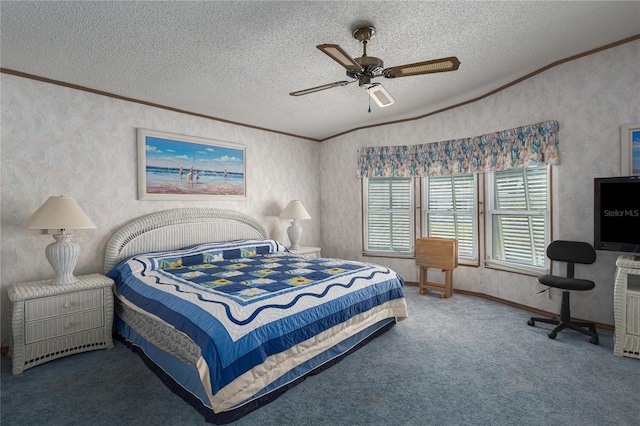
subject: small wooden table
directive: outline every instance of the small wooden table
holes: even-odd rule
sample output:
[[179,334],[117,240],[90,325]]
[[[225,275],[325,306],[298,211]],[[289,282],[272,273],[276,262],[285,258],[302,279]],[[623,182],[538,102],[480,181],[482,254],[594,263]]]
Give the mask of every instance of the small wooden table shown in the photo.
[[[458,265],[458,243],[456,239],[433,237],[416,239],[416,263],[420,268],[419,290],[421,294],[433,289],[443,291],[442,298],[450,298],[453,294],[453,271]],[[442,269],[445,273],[445,282],[443,283],[428,281],[427,276],[427,272],[428,268]]]

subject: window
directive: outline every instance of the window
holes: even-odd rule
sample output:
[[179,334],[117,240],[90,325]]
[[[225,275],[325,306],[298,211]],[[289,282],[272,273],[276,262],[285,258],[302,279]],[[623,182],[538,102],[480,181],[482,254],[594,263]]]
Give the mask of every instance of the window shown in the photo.
[[402,256],[412,256],[414,251],[414,213],[413,186],[411,178],[370,178],[363,181],[364,233],[364,251],[368,254],[380,254]]
[[495,265],[539,273],[543,273],[548,267],[545,250],[549,242],[549,202],[548,167],[531,167],[523,169],[513,169],[488,173],[487,238],[487,263]]
[[[461,174],[426,177],[418,181],[411,178],[375,178],[363,179],[364,239],[364,254],[394,257],[414,257],[415,236],[456,238],[458,242],[460,263],[477,265],[482,257],[487,266],[499,269],[538,275],[548,272],[549,264],[545,251],[550,239],[550,166],[542,166],[491,172],[484,174]],[[480,183],[484,180],[486,187],[486,211],[481,210]],[[417,192],[414,200],[414,183],[422,182],[422,190]],[[414,217],[414,212],[418,205],[422,207],[422,216]],[[417,233],[414,226],[418,220],[422,223]]]
[[459,260],[467,260],[476,264],[478,260],[478,233],[477,224],[478,220],[477,201],[477,180],[475,174],[458,174],[428,177],[423,180],[423,204],[422,236],[453,238],[458,239],[458,254]]

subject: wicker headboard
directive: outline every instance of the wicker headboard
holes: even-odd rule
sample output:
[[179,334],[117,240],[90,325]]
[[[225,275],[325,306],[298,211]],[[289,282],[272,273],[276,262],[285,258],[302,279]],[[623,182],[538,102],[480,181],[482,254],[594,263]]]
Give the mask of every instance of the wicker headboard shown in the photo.
[[242,213],[230,210],[206,208],[184,208],[161,211],[136,219],[121,228],[113,234],[107,244],[104,267],[106,273],[116,265],[122,259],[141,253],[175,249],[198,243],[226,241],[253,238],[268,238],[268,233],[265,227],[255,219]]

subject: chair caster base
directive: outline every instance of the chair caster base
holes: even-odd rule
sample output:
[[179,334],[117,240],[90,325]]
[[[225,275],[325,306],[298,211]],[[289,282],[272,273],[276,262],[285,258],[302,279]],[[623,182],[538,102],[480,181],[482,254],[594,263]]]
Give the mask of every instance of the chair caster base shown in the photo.
[[599,338],[597,334],[596,328],[593,323],[579,322],[573,322],[563,321],[560,316],[555,315],[551,318],[539,317],[532,317],[526,322],[530,326],[535,326],[535,322],[540,322],[555,325],[555,328],[549,331],[547,335],[551,339],[556,339],[558,333],[566,329],[571,329],[586,335],[590,336],[590,344],[599,345]]

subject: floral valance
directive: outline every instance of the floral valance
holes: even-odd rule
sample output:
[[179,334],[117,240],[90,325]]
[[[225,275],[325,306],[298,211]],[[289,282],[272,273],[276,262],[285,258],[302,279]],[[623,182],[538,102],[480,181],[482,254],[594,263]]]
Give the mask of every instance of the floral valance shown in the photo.
[[558,153],[558,121],[546,121],[511,129],[469,138],[407,146],[395,146],[363,147],[358,149],[358,177],[403,177],[426,176],[482,172],[526,167],[536,165],[556,164],[559,160]]

